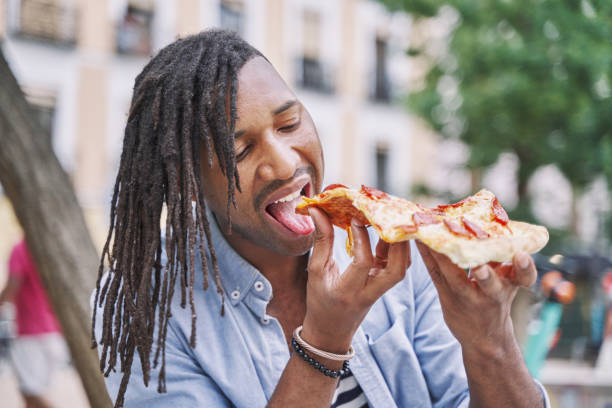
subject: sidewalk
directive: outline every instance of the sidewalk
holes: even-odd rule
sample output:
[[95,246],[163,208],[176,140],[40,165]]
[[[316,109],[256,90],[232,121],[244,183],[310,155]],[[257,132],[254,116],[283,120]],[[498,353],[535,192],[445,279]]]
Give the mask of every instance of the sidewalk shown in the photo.
[[603,372],[583,363],[564,360],[548,359],[542,369],[540,380],[547,390],[553,407],[564,408],[584,407],[593,408],[607,408],[612,407],[612,371]]

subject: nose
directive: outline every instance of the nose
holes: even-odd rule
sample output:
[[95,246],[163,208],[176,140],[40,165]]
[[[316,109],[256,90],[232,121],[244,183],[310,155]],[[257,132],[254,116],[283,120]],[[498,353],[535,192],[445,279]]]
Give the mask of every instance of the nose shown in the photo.
[[294,174],[299,165],[300,160],[299,155],[292,145],[290,140],[281,136],[275,135],[272,131],[265,136],[264,145],[263,160],[258,169],[258,176],[265,181],[284,180],[291,178]]

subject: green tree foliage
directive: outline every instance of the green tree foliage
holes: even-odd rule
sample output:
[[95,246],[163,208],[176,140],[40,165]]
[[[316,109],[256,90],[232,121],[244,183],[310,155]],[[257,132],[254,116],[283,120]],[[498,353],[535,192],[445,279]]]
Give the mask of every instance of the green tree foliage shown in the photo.
[[[439,16],[441,10],[453,10],[458,18],[448,44],[448,54],[441,56],[428,56],[427,41],[422,47],[409,50],[409,55],[428,59],[431,68],[425,79],[425,87],[409,96],[411,107],[443,135],[460,138],[470,146],[471,153],[467,166],[477,170],[493,164],[501,152],[514,152],[519,159],[519,208],[526,210],[526,187],[528,179],[538,166],[555,162],[578,193],[598,175],[604,174],[612,187],[612,0],[563,0],[382,0],[391,9],[402,9],[414,15],[416,23],[430,17]],[[454,84],[458,87],[457,96],[445,99],[444,91]]]

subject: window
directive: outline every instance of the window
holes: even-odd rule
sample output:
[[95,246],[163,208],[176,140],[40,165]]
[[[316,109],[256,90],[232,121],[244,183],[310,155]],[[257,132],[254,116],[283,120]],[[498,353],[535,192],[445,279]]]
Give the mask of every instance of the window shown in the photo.
[[376,188],[382,191],[388,191],[388,174],[387,170],[388,166],[388,156],[389,150],[386,145],[379,144],[376,149],[375,163],[376,167]]
[[153,15],[153,0],[147,1],[139,0],[141,1],[129,1],[124,17],[119,23],[117,31],[117,52],[124,54],[147,55],[151,53],[151,30]]
[[228,29],[234,31],[240,35],[243,35],[244,23],[244,6],[242,1],[232,0],[222,0],[220,6],[220,24],[222,28]]
[[329,71],[321,61],[320,56],[320,34],[321,30],[320,25],[320,14],[314,11],[306,10],[303,15],[303,48],[301,57],[298,65],[301,69],[298,73],[298,82],[302,87],[323,92],[331,92],[332,88]]
[[18,13],[18,17],[16,22],[15,32],[23,37],[47,41],[65,45],[71,45],[75,43],[76,37],[76,12],[75,7],[58,0],[21,0],[19,4]]
[[382,102],[389,102],[391,99],[389,82],[388,80],[386,63],[387,61],[387,43],[386,39],[377,36],[375,46],[375,78],[373,98],[374,100]]

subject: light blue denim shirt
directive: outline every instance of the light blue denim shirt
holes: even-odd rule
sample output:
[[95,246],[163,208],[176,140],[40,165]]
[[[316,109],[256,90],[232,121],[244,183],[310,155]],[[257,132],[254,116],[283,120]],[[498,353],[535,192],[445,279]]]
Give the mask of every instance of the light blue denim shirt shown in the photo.
[[[197,315],[197,344],[193,350],[189,345],[191,326],[191,312],[179,306],[180,296],[175,293],[166,342],[166,372],[167,394],[157,393],[158,370],[152,370],[149,387],[144,387],[140,361],[136,354],[125,399],[125,407],[264,407],[272,395],[291,354],[279,322],[266,314],[267,305],[272,297],[272,287],[265,277],[231,248],[211,217],[212,234],[226,297],[225,315],[220,317],[220,298],[214,287],[202,291],[201,262],[196,262],[195,304]],[[371,407],[467,407],[469,403],[468,385],[459,344],[447,327],[443,319],[437,293],[416,247],[412,244],[412,263],[404,280],[397,284],[375,303],[355,335],[352,344],[356,354],[351,361],[351,368]],[[344,249],[346,236],[344,231],[336,229],[334,255],[341,272],[347,267],[351,260]],[[123,375],[118,370],[106,379],[108,390],[114,401]],[[100,336],[102,318],[97,318],[96,334]],[[549,406],[547,396],[543,390],[544,403]]]

